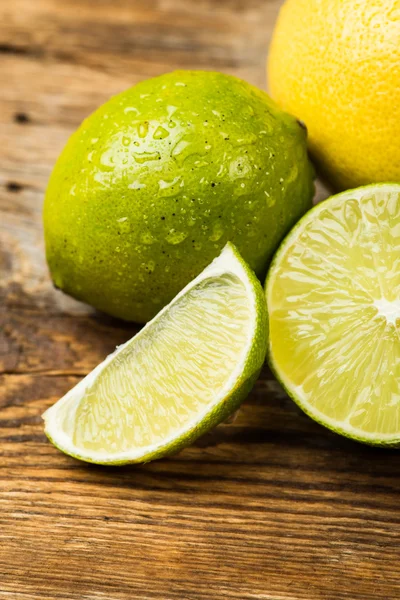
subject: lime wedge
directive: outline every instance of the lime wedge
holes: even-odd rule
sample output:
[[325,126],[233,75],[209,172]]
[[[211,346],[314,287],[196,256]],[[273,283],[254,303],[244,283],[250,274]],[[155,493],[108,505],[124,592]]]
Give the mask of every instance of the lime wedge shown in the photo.
[[267,319],[265,298],[260,283],[232,245],[227,244],[221,254],[166,307],[135,336],[109,356],[76,386],[44,414],[46,435],[60,450],[79,459],[100,464],[119,464],[149,461],[177,451],[226,418],[235,411],[252,387],[264,361],[267,348]]
[[380,184],[363,187],[334,196],[312,209],[289,234],[275,256],[266,283],[270,331],[269,357],[272,369],[289,394],[309,416],[332,430],[359,441],[379,445],[394,445],[400,443],[400,184]]

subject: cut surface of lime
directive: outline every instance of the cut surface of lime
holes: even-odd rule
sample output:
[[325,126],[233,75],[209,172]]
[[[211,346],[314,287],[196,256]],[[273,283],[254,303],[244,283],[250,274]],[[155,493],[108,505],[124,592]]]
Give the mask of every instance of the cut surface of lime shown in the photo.
[[266,306],[261,285],[233,246],[228,244],[220,255],[165,308],[133,338],[120,347],[57,403],[44,414],[46,434],[56,446],[65,452],[80,459],[103,464],[121,464],[131,462],[143,462],[166,455],[183,447],[207,430],[229,416],[244,398],[255,380],[265,358],[267,346],[267,325]]
[[301,220],[284,241],[273,260],[266,282],[266,290],[270,329],[269,358],[272,369],[289,394],[307,414],[330,429],[357,440],[377,445],[397,445],[400,441],[400,184],[376,184],[338,194],[316,206]]

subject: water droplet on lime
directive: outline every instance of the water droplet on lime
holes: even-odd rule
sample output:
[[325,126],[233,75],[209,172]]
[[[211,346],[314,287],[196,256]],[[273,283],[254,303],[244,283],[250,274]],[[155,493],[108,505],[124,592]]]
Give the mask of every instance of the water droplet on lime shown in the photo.
[[186,238],[189,234],[186,232],[178,231],[172,228],[169,232],[167,236],[165,237],[166,241],[170,244],[175,245],[182,243]]
[[160,156],[160,152],[154,151],[156,152],[133,152],[132,154],[134,158],[135,161],[140,164],[155,160],[158,160]]
[[141,234],[141,242],[146,245],[150,245],[154,243],[155,241],[155,239],[150,232],[145,232]]
[[156,140],[160,139],[164,139],[168,137],[169,136],[169,132],[163,127],[159,125],[153,134],[153,139],[157,139]]
[[140,138],[144,138],[146,137],[148,133],[149,125],[147,121],[140,123],[138,127],[138,134]]

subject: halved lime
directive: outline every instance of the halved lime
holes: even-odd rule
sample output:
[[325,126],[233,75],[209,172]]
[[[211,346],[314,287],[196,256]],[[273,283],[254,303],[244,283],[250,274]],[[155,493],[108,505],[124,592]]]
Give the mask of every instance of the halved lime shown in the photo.
[[400,443],[400,184],[380,184],[363,187],[334,196],[312,209],[289,234],[275,256],[266,283],[270,330],[270,363],[277,377],[291,396],[307,414],[330,429],[359,441],[380,445],[394,445]]
[[148,461],[177,451],[226,418],[236,409],[254,384],[265,358],[267,347],[267,319],[265,298],[260,283],[232,245],[227,244],[221,254],[166,307],[133,338],[119,348],[44,414],[46,435],[60,450],[79,459],[100,464],[119,464]]

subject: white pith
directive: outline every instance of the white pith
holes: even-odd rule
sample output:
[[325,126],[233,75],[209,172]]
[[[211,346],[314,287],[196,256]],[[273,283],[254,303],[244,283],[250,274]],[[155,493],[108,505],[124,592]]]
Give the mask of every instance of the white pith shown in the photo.
[[389,301],[384,297],[379,299],[375,299],[373,303],[378,312],[378,315],[385,318],[388,324],[395,325],[397,320],[400,318],[400,299],[393,301]]

